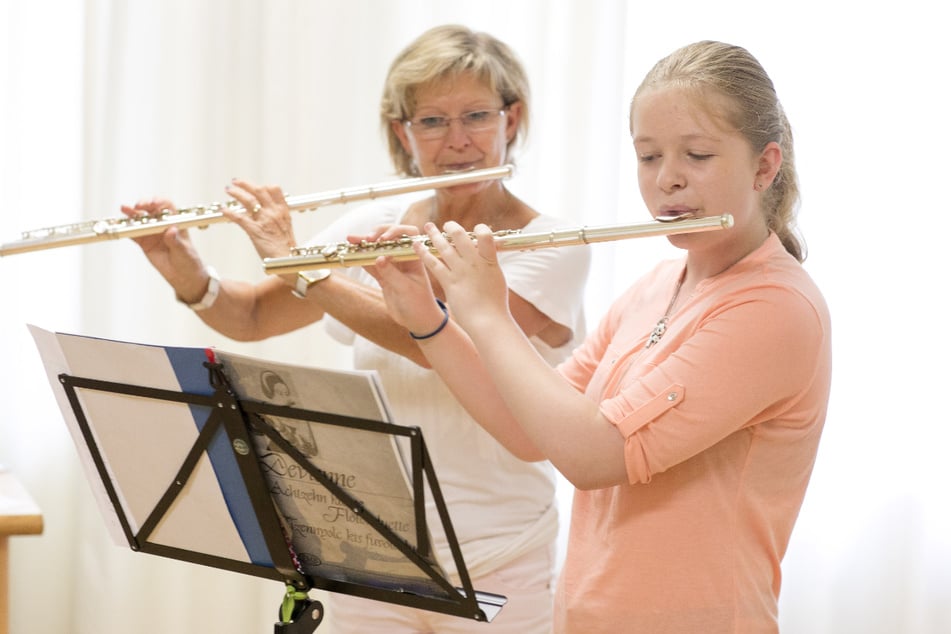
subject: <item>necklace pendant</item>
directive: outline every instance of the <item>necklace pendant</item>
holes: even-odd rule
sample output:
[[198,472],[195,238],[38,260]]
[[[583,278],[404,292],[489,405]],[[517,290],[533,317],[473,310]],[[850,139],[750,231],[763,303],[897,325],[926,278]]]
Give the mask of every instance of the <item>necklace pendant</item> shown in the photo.
[[654,327],[648,338],[644,349],[648,349],[653,345],[659,342],[666,331],[668,319],[666,316],[660,319]]

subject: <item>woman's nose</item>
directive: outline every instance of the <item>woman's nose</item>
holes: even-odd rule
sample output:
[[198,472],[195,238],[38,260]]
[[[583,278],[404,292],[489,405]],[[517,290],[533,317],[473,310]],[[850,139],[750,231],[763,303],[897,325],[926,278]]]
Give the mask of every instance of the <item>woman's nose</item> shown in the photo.
[[471,139],[468,130],[463,123],[461,119],[454,118],[449,120],[445,141],[450,147],[463,147],[469,144]]

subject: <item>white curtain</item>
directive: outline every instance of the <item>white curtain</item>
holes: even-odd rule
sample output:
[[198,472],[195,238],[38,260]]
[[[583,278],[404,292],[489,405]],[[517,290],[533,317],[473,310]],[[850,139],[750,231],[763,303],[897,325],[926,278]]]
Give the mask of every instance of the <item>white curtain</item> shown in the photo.
[[[743,44],[759,57],[773,77],[793,124],[804,197],[801,223],[811,251],[807,265],[830,301],[835,327],[833,396],[815,474],[784,565],[781,619],[784,632],[894,634],[951,632],[950,408],[942,401],[949,373],[947,246],[951,227],[948,182],[947,22],[935,4],[919,0],[886,4],[641,3],[613,0],[481,0],[85,0],[10,0],[0,5],[0,240],[11,241],[23,230],[118,215],[119,204],[164,194],[181,206],[222,200],[224,185],[234,176],[278,184],[293,195],[389,180],[393,175],[376,119],[379,94],[389,62],[398,50],[429,26],[456,21],[497,35],[518,50],[533,80],[532,129],[511,187],[538,207],[582,225],[644,220],[626,124],[627,101],[649,65],[678,46],[702,38]],[[15,473],[45,512],[43,536],[14,538],[11,548],[11,628],[16,634],[271,632],[283,590],[280,584],[132,552],[110,543],[25,325],[151,344],[207,346],[288,361],[345,369],[348,356],[316,327],[258,344],[237,344],[210,331],[180,305],[131,241],[120,241],[8,256],[0,260],[3,308],[0,312],[0,463]],[[592,323],[623,288],[660,257],[673,254],[663,239],[598,245],[587,298]],[[235,228],[218,224],[195,236],[206,258],[224,275],[254,279],[264,274],[249,244]],[[347,208],[327,208],[294,218],[304,236]]]

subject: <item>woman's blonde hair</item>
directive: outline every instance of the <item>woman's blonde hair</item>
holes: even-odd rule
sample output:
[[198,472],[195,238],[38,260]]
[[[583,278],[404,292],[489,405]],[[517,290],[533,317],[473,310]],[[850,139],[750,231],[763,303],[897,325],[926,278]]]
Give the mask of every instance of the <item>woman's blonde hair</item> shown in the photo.
[[632,111],[639,95],[649,89],[673,85],[696,92],[697,102],[701,104],[704,90],[712,89],[725,96],[732,107],[712,113],[721,117],[744,136],[756,152],[762,151],[769,142],[776,142],[782,150],[783,160],[779,171],[763,198],[763,209],[769,229],[777,234],[787,251],[801,262],[806,259],[806,249],[795,222],[800,196],[794,157],[792,131],[771,80],[759,62],[745,48],[714,41],[701,41],[679,49],[655,64],[636,91],[631,103]]
[[518,129],[507,147],[507,161],[511,162],[513,149],[518,141],[527,135],[530,91],[526,73],[520,61],[508,46],[489,34],[476,32],[460,25],[444,25],[426,31],[404,49],[391,64],[385,83],[380,108],[381,123],[387,139],[391,158],[398,172],[404,175],[418,175],[411,155],[405,151],[399,139],[392,129],[391,122],[408,120],[414,115],[416,107],[416,95],[419,88],[433,82],[470,72],[500,96],[505,106],[521,101],[521,116]]

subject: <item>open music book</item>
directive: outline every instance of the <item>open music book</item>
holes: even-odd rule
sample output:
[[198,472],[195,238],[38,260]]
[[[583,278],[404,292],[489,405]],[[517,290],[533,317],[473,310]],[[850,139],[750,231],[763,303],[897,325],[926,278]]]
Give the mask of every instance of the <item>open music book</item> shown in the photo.
[[492,620],[505,598],[472,591],[457,545],[454,550],[464,590],[453,588],[433,554],[422,499],[426,491],[435,496],[450,543],[456,543],[419,430],[394,424],[375,372],[336,371],[263,361],[214,349],[157,346],[52,332],[30,326],[56,397],[113,538],[135,550],[280,580],[305,588],[314,587],[481,619]]

